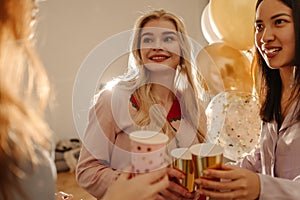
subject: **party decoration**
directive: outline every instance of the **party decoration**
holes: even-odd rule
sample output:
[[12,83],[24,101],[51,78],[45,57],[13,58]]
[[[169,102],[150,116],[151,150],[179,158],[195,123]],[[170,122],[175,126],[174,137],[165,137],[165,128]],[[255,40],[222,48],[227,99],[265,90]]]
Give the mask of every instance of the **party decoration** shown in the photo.
[[219,93],[224,91],[237,90],[248,92],[252,92],[253,83],[251,75],[251,71],[250,62],[246,55],[239,50],[232,48],[224,43],[220,42],[208,45],[201,50],[197,56],[197,65],[198,69],[202,75],[206,82],[210,94],[214,96]]
[[235,161],[249,153],[255,149],[259,145],[260,131],[259,104],[258,99],[250,93],[248,93],[237,91],[230,91],[228,92],[223,92],[214,97],[207,107],[206,111],[208,123],[208,127],[207,138],[208,142],[218,144],[224,147],[224,156],[227,158]]
[[242,50],[247,50],[254,46],[254,29],[255,9],[255,5],[257,0],[210,0],[209,4],[209,13],[211,14],[210,19],[211,19],[213,28],[218,31],[217,35],[219,35],[223,41],[227,43],[231,46],[237,49]]
[[253,57],[253,59],[251,61],[251,71],[253,82],[254,88],[256,93],[259,94],[260,94],[260,89],[261,81],[260,76],[261,78],[261,73],[259,69],[258,62],[258,55],[255,54]]
[[212,27],[210,17],[209,10],[209,6],[207,5],[204,9],[201,16],[201,27],[204,38],[208,41],[209,44],[216,42],[220,40],[220,37],[217,36]]

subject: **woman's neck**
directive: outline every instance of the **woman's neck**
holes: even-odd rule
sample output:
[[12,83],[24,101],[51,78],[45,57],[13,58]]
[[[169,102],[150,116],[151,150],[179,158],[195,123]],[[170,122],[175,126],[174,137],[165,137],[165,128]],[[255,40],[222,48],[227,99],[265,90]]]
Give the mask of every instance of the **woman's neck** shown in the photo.
[[[150,72],[150,77],[149,82],[151,85],[152,83],[154,87],[153,89],[155,90],[162,91],[164,92],[157,92],[160,93],[166,92],[166,89],[172,91],[174,91],[174,79],[176,71],[177,70],[171,69],[170,70],[166,70],[160,71]],[[162,86],[163,87],[158,87],[158,86]]]
[[294,67],[285,67],[280,69],[280,75],[282,83],[282,94],[287,93],[289,93],[291,91],[291,87],[293,83],[293,73]]
[[[282,83],[281,102],[281,113],[282,121],[283,121],[291,107],[293,102],[295,101],[295,95],[292,91],[293,77],[293,73],[294,67],[286,67],[280,69],[280,74]],[[291,96],[292,95],[294,96]]]
[[150,76],[151,92],[156,101],[166,108],[167,112],[168,111],[173,102],[174,98],[174,78],[176,72],[177,71],[171,68],[169,70],[153,71],[150,72]]
[[151,92],[154,97],[158,102],[164,106],[171,103],[172,104],[175,96],[173,92],[169,89],[164,86],[157,84],[152,84],[151,88]]

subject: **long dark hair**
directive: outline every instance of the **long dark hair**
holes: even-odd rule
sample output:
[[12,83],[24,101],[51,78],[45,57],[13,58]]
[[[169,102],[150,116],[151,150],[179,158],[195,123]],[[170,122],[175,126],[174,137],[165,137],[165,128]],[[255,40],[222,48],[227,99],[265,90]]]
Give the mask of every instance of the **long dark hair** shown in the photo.
[[[281,97],[282,87],[281,78],[279,73],[279,69],[271,69],[266,63],[264,59],[256,48],[256,55],[258,59],[258,65],[260,69],[262,76],[260,92],[261,103],[260,116],[263,121],[268,122],[272,121],[275,116],[275,120],[279,123],[281,122]],[[282,2],[290,8],[291,8],[293,12],[293,16],[295,36],[295,52],[294,59],[295,73],[293,79],[293,86],[291,96],[292,96],[299,100],[300,95],[299,91],[300,85],[300,57],[296,55],[300,55],[300,40],[299,36],[300,26],[300,0],[279,0]],[[300,120],[300,111],[296,112],[297,120]],[[258,0],[256,6],[256,11],[260,3],[264,0]]]

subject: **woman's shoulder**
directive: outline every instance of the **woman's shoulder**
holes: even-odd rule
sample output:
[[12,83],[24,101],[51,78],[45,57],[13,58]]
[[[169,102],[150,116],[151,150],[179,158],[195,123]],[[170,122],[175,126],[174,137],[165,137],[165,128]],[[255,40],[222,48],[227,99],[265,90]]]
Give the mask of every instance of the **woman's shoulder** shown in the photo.
[[[56,169],[49,152],[41,148],[36,147],[36,155],[39,161],[33,168],[31,164],[22,163],[22,165],[25,173],[26,171],[26,175],[24,178],[20,178],[18,181],[23,191],[28,195],[29,199],[39,199],[42,197],[47,200],[52,200],[56,197],[54,196],[55,192]],[[16,199],[22,199],[25,197],[19,197],[16,192]]]
[[128,89],[120,85],[117,85],[112,88],[108,89],[104,89],[98,92],[94,97],[94,104],[98,104],[100,102],[117,102],[125,100],[128,101],[130,98],[133,92],[131,89]]

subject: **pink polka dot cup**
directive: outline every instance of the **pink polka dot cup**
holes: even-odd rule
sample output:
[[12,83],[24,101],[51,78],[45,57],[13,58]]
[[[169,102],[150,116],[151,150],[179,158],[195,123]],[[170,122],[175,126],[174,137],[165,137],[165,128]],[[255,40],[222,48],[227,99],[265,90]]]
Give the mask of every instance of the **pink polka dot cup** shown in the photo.
[[164,166],[166,154],[166,146],[169,139],[167,135],[158,132],[152,131],[134,131],[129,136],[131,140],[131,148],[132,154],[131,158],[132,166],[132,173],[146,173],[160,168]]

